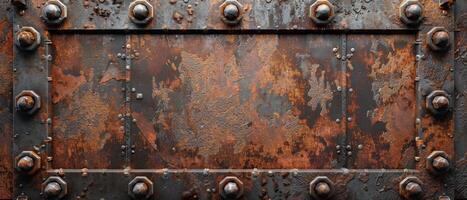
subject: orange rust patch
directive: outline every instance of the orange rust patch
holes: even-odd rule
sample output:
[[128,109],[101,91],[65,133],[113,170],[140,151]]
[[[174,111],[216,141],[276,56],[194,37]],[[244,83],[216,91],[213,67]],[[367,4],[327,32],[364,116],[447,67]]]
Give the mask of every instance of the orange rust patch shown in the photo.
[[72,96],[72,95],[80,86],[86,82],[86,80],[85,76],[81,74],[81,75],[77,77],[72,75],[68,75],[64,74],[61,68],[56,67],[52,68],[53,86],[52,101],[55,105],[57,103],[67,96]]

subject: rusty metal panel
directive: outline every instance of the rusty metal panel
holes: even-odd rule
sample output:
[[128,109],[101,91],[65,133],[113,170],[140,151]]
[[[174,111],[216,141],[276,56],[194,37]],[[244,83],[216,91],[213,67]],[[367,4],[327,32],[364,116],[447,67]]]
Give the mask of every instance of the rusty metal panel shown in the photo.
[[[345,132],[344,123],[337,123],[336,119],[341,120],[342,102],[340,90],[344,76],[340,68],[340,61],[331,53],[333,48],[340,48],[339,35],[147,35],[131,37],[132,54],[138,55],[131,63],[132,115],[135,119],[134,152],[131,167],[142,168],[152,167],[159,168],[333,168],[338,167],[338,155],[335,150],[336,145]],[[315,49],[316,44],[322,48]]]
[[417,134],[415,123],[417,102],[416,91],[416,82],[415,35],[348,35],[348,47],[354,50],[352,57],[348,59],[349,82],[348,87],[348,116],[351,147],[349,151],[352,161],[352,168],[387,168],[392,169],[414,168],[416,147],[414,139]]
[[[13,122],[0,128],[1,133],[14,138],[12,146],[2,147],[1,152],[11,155],[12,160],[2,160],[1,165],[15,166],[11,184],[0,187],[0,194],[15,199],[333,199],[450,199],[464,197],[465,162],[462,158],[462,97],[463,84],[455,73],[462,65],[462,39],[453,40],[458,26],[454,24],[455,1],[409,0],[402,1],[306,0],[281,1],[227,0],[172,0],[168,1],[122,0],[13,0],[13,25],[2,25],[6,38],[5,49],[12,46],[13,51],[0,60],[1,67],[13,62],[11,71],[3,73],[5,86],[0,89],[0,103],[13,104],[8,112],[0,111],[0,119]],[[8,87],[13,87],[13,95],[4,95]],[[7,187],[13,187],[13,195],[8,195]]]
[[125,156],[118,152],[125,143],[125,137],[122,125],[118,115],[122,115],[124,107],[124,96],[121,90],[121,85],[119,81],[126,78],[121,71],[122,61],[115,52],[121,51],[126,36],[118,35],[52,35],[54,50],[51,69],[51,104],[53,108],[51,133],[53,133],[52,152],[54,168],[122,168],[125,164]]

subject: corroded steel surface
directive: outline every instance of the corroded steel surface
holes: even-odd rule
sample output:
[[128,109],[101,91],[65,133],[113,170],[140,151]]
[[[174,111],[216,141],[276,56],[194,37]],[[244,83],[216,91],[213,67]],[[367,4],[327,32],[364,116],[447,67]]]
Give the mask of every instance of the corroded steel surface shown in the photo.
[[0,136],[1,140],[0,151],[0,180],[4,180],[0,182],[0,199],[12,199],[13,175],[13,163],[11,154],[13,130],[12,121],[12,95],[11,90],[13,82],[13,78],[11,68],[13,60],[13,54],[12,50],[13,42],[13,33],[11,19],[11,7],[9,2],[0,2],[0,41],[3,45],[0,46],[0,123]]
[[[333,199],[400,199],[412,190],[403,188],[407,181],[414,180],[422,187],[421,199],[466,199],[465,116],[465,17],[466,2],[419,0],[423,10],[421,24],[409,26],[399,19],[401,1],[354,0],[332,1],[329,24],[317,24],[310,17],[310,6],[324,0],[259,1],[241,0],[228,12],[222,12],[224,0],[155,0],[145,3],[148,14],[140,5],[137,17],[129,17],[131,5],[143,0],[84,0],[80,1],[14,0],[15,6],[2,2],[0,9],[8,11],[0,16],[0,39],[4,44],[0,49],[0,119],[1,144],[0,155],[8,155],[0,160],[0,179],[9,180],[0,182],[0,199],[42,199],[47,192],[47,180],[59,180],[65,199],[129,199],[132,194],[132,179],[144,176],[151,181],[152,199],[219,199],[224,195],[222,184],[226,177],[236,181],[242,199],[310,199],[310,183],[316,183],[317,176],[329,181],[334,194]],[[41,104],[37,112],[29,114],[15,110],[15,96],[31,89],[40,96]],[[17,156],[32,151],[41,157],[41,169],[36,173],[13,171]],[[36,49],[16,46],[14,39],[25,26],[33,27],[41,36],[40,46]],[[431,103],[424,100],[441,89],[452,110],[434,116]],[[433,47],[427,37],[435,30],[447,30],[443,35],[453,44],[448,48]],[[437,173],[431,163],[433,152],[439,152],[452,168]],[[54,7],[49,14],[42,9],[51,3],[57,5],[61,12]],[[149,14],[148,20],[138,20]],[[233,15],[223,18],[222,13]]]
[[[150,166],[158,168],[334,168],[338,163],[335,147],[345,131],[344,123],[336,123],[336,119],[341,119],[341,96],[336,87],[341,87],[344,74],[340,69],[340,62],[332,53],[332,49],[339,47],[339,35],[177,35],[161,36],[145,35],[132,37],[131,46],[139,55],[132,63],[131,84],[135,91],[144,95],[143,99],[132,101],[132,115],[136,120],[135,124],[139,134],[134,135],[137,151],[134,159],[144,161],[148,157],[147,162],[132,162],[134,168],[143,168]],[[319,45],[321,49],[313,49],[313,45]]]

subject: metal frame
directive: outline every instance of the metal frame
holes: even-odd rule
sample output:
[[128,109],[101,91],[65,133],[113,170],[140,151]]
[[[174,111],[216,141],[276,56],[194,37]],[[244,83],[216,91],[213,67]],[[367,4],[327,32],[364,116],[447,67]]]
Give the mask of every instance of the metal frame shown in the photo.
[[[192,19],[191,24],[184,20],[180,23],[166,15],[178,12],[187,6],[180,1],[174,6],[167,1],[159,2],[160,6],[156,7],[154,19],[144,28],[132,23],[128,18],[127,8],[130,2],[124,0],[119,7],[114,5],[102,6],[106,9],[116,9],[121,11],[110,15],[105,19],[98,17],[91,21],[80,13],[89,13],[89,8],[79,4],[68,4],[68,17],[61,26],[49,27],[40,21],[41,9],[28,9],[24,11],[14,11],[14,33],[22,26],[33,26],[44,38],[37,50],[25,52],[15,46],[13,69],[16,80],[13,90],[13,96],[24,90],[33,90],[40,95],[43,104],[38,113],[30,116],[20,115],[14,112],[13,125],[14,137],[12,157],[23,151],[34,151],[46,161],[43,171],[27,180],[15,173],[15,185],[22,185],[22,188],[14,187],[14,197],[27,194],[31,199],[39,199],[39,193],[34,192],[34,185],[44,178],[58,174],[65,175],[64,180],[74,188],[68,191],[70,198],[85,190],[90,179],[103,180],[95,185],[104,187],[106,181],[113,181],[120,187],[114,194],[115,188],[105,188],[106,199],[126,199],[127,185],[131,178],[126,175],[148,176],[155,184],[154,192],[157,197],[164,199],[183,197],[181,192],[174,195],[173,191],[186,191],[194,186],[196,195],[202,199],[208,199],[219,194],[215,190],[219,181],[226,176],[233,175],[241,178],[245,185],[258,187],[245,187],[245,199],[254,199],[264,195],[260,187],[266,190],[267,195],[293,195],[307,198],[309,183],[317,176],[329,176],[336,184],[337,193],[348,191],[359,192],[371,199],[386,195],[391,197],[398,196],[397,191],[393,189],[379,194],[367,190],[382,189],[377,186],[391,185],[397,187],[393,180],[400,181],[407,176],[414,175],[421,179],[424,185],[433,185],[426,195],[432,197],[447,195],[454,198],[454,188],[440,186],[444,183],[451,184],[453,174],[449,174],[443,179],[435,179],[426,172],[423,160],[434,150],[442,150],[454,157],[454,140],[452,136],[454,129],[454,120],[449,116],[444,121],[429,116],[424,107],[425,97],[433,90],[445,90],[449,95],[454,96],[454,47],[444,52],[431,51],[428,47],[425,38],[432,27],[441,26],[449,30],[452,39],[455,31],[452,6],[446,11],[440,10],[437,4],[430,0],[422,1],[425,15],[438,16],[427,19],[418,27],[407,27],[392,16],[398,13],[400,1],[384,1],[383,5],[367,4],[368,14],[352,13],[355,7],[348,1],[341,2],[331,1],[344,12],[337,13],[334,21],[324,29],[314,24],[307,16],[308,7],[313,1],[307,0],[304,6],[299,6],[305,12],[290,16],[281,16],[290,18],[291,23],[284,23],[280,20],[270,20],[275,17],[260,18],[262,11],[266,17],[279,13],[287,15],[278,2],[273,1],[269,3],[246,0],[241,2],[250,8],[244,15],[256,16],[245,20],[238,26],[226,26],[219,17],[217,4],[213,5],[208,1],[201,2],[193,11],[200,16]],[[50,69],[53,58],[53,44],[48,37],[53,34],[88,33],[107,34],[110,30],[122,33],[156,33],[181,34],[188,30],[192,33],[256,33],[275,34],[328,32],[341,35],[340,55],[348,55],[351,47],[346,46],[348,33],[403,33],[418,34],[415,43],[417,54],[417,92],[418,102],[416,127],[418,131],[418,137],[413,139],[418,150],[417,156],[421,161],[416,162],[414,169],[404,170],[336,169],[332,170],[274,169],[193,169],[189,170],[169,169],[150,170],[146,169],[53,169],[50,142],[54,135],[49,131],[52,120],[51,111],[52,107],[49,85],[51,80]],[[126,146],[124,159],[127,164],[131,162],[132,129],[133,117],[124,114],[124,125]],[[131,113],[131,105],[136,101],[131,92],[131,80],[122,82],[126,113]],[[349,88],[343,85],[342,96],[343,110],[342,121],[350,120],[345,106],[348,100]],[[126,57],[124,71],[130,74],[132,66],[131,57]],[[340,162],[342,167],[348,166],[351,162],[346,155],[340,155]],[[344,146],[351,142],[348,134],[338,142]],[[446,127],[450,132],[442,134],[434,130]],[[346,68],[347,59],[341,61],[342,70]],[[288,6],[295,5],[293,1],[282,3]],[[289,188],[303,188],[298,191],[290,191]],[[357,181],[354,177],[361,177],[366,181]],[[430,140],[441,140],[446,142],[434,143]],[[131,36],[127,38],[126,45],[131,43]],[[131,52],[131,47],[124,49],[126,53]],[[31,8],[42,5],[27,5]],[[90,190],[88,195],[97,194]],[[210,184],[200,185],[206,181]]]

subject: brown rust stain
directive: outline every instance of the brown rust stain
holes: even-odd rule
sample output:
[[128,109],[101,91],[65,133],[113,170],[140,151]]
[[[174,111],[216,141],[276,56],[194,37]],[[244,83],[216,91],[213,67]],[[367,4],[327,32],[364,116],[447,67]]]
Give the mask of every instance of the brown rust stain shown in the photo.
[[[415,59],[412,50],[412,43],[408,42],[404,46],[396,47],[395,43],[397,40],[393,37],[386,38],[372,37],[370,53],[362,53],[352,59],[361,59],[362,64],[353,67],[367,67],[368,72],[366,75],[371,86],[371,94],[376,107],[370,106],[372,101],[364,102],[357,102],[356,98],[358,94],[363,92],[359,85],[353,85],[355,93],[351,94],[352,101],[349,107],[350,113],[354,113],[360,109],[368,109],[365,116],[353,116],[354,120],[348,125],[354,129],[353,135],[355,146],[362,144],[364,149],[356,155],[356,166],[367,168],[377,168],[381,167],[388,168],[403,168],[412,161],[415,154],[415,146],[414,142],[415,128],[415,108],[416,94],[414,81],[415,77]],[[372,127],[368,130],[367,128],[361,127],[360,119],[369,119]],[[388,50],[383,50],[376,47],[379,44],[384,44]],[[384,126],[382,130],[380,126]]]
[[115,99],[110,99],[102,100],[97,93],[89,92],[80,92],[79,98],[74,98],[65,103],[69,106],[67,113],[63,113],[59,116],[55,116],[53,121],[54,141],[54,147],[55,163],[56,167],[63,167],[68,168],[72,167],[79,168],[85,167],[90,168],[106,168],[111,166],[110,154],[116,153],[107,151],[105,146],[124,139],[120,129],[121,125],[117,117],[119,110],[117,109],[119,106]]
[[157,150],[157,134],[155,130],[152,122],[147,120],[142,114],[136,112],[132,112],[132,117],[136,120],[136,124],[148,145],[152,147],[156,150]]
[[112,55],[109,55],[109,60],[110,60],[108,65],[107,68],[103,74],[101,79],[100,79],[99,83],[102,84],[106,83],[111,80],[116,80],[118,81],[127,79],[126,74],[121,71],[117,65],[115,60],[113,59]]
[[[274,168],[292,168],[332,167],[334,141],[343,130],[343,124],[337,123],[326,114],[330,110],[323,109],[334,98],[330,87],[335,81],[328,78],[342,76],[331,70],[318,59],[313,59],[311,55],[300,57],[296,54],[307,54],[308,46],[302,43],[289,49],[281,47],[292,42],[303,42],[297,39],[280,43],[278,36],[262,35],[247,37],[227,35],[201,37],[179,36],[179,40],[167,35],[163,38],[139,37],[133,47],[140,48],[143,57],[150,56],[153,48],[168,49],[153,57],[149,57],[146,61],[139,60],[134,63],[136,71],[133,80],[136,84],[144,87],[139,89],[152,94],[152,99],[137,100],[132,107],[140,111],[134,115],[141,133],[140,141],[155,138],[166,147],[151,153],[150,148],[145,147],[138,156],[142,159],[146,156],[157,157],[148,162],[145,166],[187,168],[208,167],[213,168],[228,167],[251,168],[255,167]],[[314,124],[310,127],[302,109],[307,109],[317,113],[317,117],[312,119]],[[310,87],[316,87],[310,90],[317,95],[309,98]],[[209,48],[210,54],[204,53],[204,48]],[[316,105],[306,105],[310,99]],[[152,82],[150,87],[146,86],[148,80]],[[157,159],[165,161],[160,163]]]
[[53,85],[54,91],[53,89],[52,98],[52,103],[56,104],[64,98],[68,97],[72,97],[72,94],[82,85],[86,82],[86,78],[82,73],[78,76],[69,75],[65,74],[61,68],[57,67],[53,67],[52,69]]

